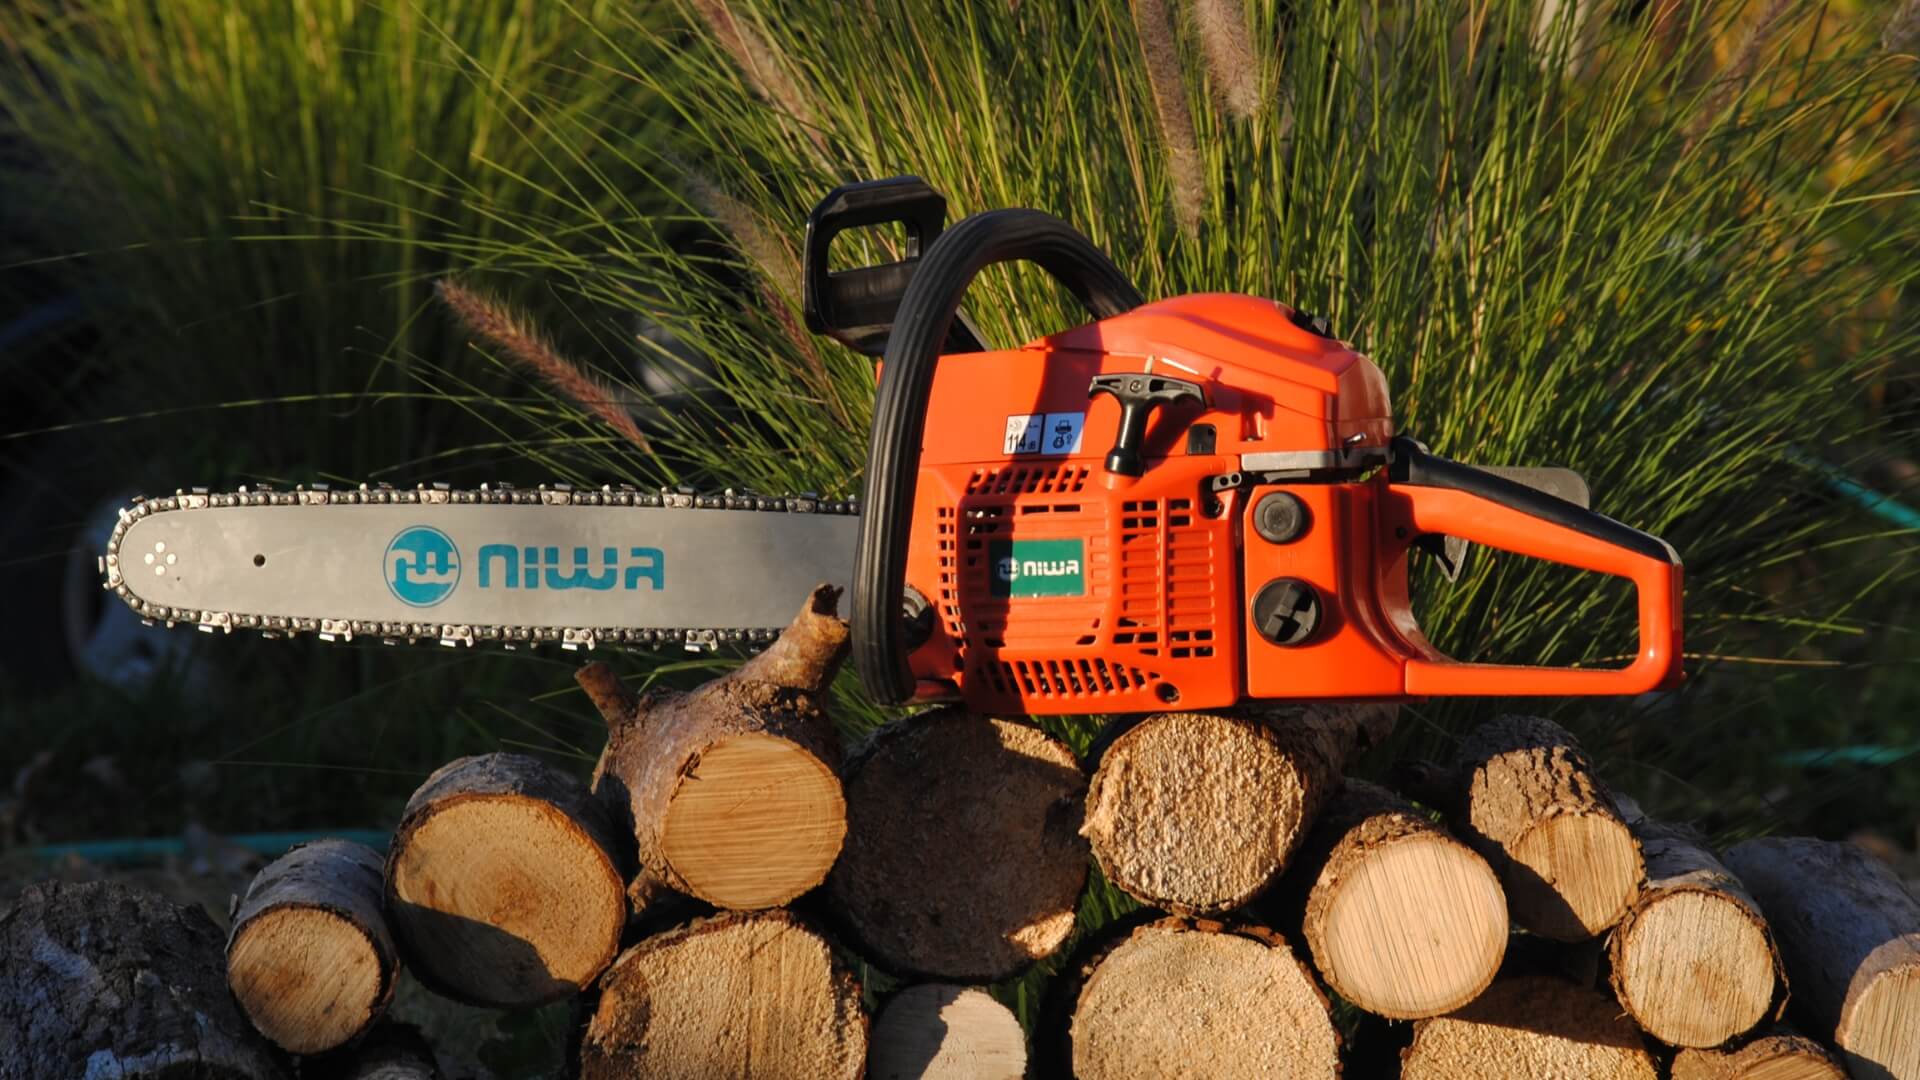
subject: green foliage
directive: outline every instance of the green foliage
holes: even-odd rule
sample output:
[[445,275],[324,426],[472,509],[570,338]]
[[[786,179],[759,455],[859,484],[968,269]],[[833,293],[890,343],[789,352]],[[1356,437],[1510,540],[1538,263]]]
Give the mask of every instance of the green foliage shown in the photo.
[[[1046,208],[1086,230],[1152,297],[1199,290],[1252,291],[1319,311],[1388,373],[1400,428],[1468,462],[1571,464],[1589,476],[1601,511],[1669,538],[1688,561],[1688,644],[1695,673],[1863,632],[1855,597],[1911,581],[1912,538],[1877,536],[1827,500],[1796,456],[1873,425],[1861,387],[1920,342],[1920,326],[1901,299],[1917,273],[1912,59],[1881,51],[1877,21],[1833,19],[1809,4],[1757,25],[1736,6],[1693,5],[1661,25],[1650,12],[1563,4],[1551,20],[1531,4],[1249,5],[1245,27],[1228,27],[1252,62],[1237,73],[1202,59],[1207,32],[1146,3],[841,5],[798,1],[694,4],[687,31],[600,28],[624,69],[677,115],[678,157],[614,147],[722,242],[689,242],[682,214],[635,222],[594,214],[577,195],[545,207],[524,232],[591,235],[574,253],[528,243],[460,245],[475,265],[536,274],[593,311],[646,312],[716,367],[700,398],[660,421],[659,458],[542,454],[551,468],[576,475],[742,481],[766,490],[857,488],[872,379],[866,360],[797,329],[796,258],[805,211],[832,184],[914,171],[951,195],[957,213],[1013,205]],[[1537,563],[1479,552],[1458,584],[1418,579],[1423,626],[1457,657],[1557,664],[1612,662],[1631,650],[1631,595]],[[1079,319],[1036,275],[989,271],[967,309],[998,343],[1022,341]],[[1761,584],[1811,551],[1839,560],[1874,551],[1872,574]],[[1435,748],[1466,713],[1443,703],[1421,711],[1411,741]],[[563,120],[527,115],[545,146],[588,146]],[[1631,711],[1612,707],[1584,721],[1598,742]]]
[[581,18],[606,24],[622,4],[586,4],[573,12],[533,0],[402,0],[396,3],[229,2],[125,3],[109,0],[23,0],[0,11],[0,144],[8,149],[0,174],[12,260],[4,279],[11,305],[66,289],[81,296],[99,338],[65,364],[14,362],[13,387],[46,402],[47,423],[164,412],[163,422],[116,428],[119,465],[159,457],[177,469],[194,460],[221,476],[365,479],[368,472],[446,444],[460,413],[422,395],[407,366],[453,355],[462,342],[439,317],[422,318],[441,260],[423,261],[412,239],[495,244],[512,233],[495,215],[523,213],[550,200],[539,185],[564,182],[503,103],[528,100],[578,133],[646,121],[639,86],[612,74]]

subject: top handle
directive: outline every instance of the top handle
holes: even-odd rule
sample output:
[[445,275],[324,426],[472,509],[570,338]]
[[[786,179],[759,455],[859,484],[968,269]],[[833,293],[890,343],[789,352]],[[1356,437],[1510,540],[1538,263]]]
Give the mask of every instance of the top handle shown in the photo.
[[1144,302],[1137,289],[1106,255],[1064,221],[1036,210],[1008,209],[976,213],[945,232],[923,253],[898,305],[886,344],[874,409],[854,573],[851,626],[853,659],[864,685],[880,704],[900,704],[912,699],[914,689],[901,618],[909,540],[927,408],[935,366],[967,289],[985,266],[1014,261],[1034,262],[1068,289],[1097,320],[1127,312]]
[[1681,677],[1682,563],[1676,551],[1664,541],[1573,503],[1497,475],[1429,454],[1411,439],[1395,439],[1387,491],[1398,497],[1387,504],[1388,515],[1416,535],[1448,535],[1530,557],[1627,578],[1636,586],[1640,642],[1633,662],[1621,669],[1584,669],[1469,663],[1440,659],[1409,659],[1405,666],[1405,691],[1414,696],[1490,695],[1513,696],[1586,695],[1629,695],[1676,686]]
[[[811,331],[827,335],[866,355],[879,356],[884,352],[895,313],[922,255],[944,230],[947,199],[917,176],[903,176],[844,185],[831,191],[809,215],[805,241],[802,308],[805,322]],[[905,250],[901,260],[836,272],[830,270],[829,255],[833,241],[844,231],[894,223],[905,226]],[[984,346],[963,318],[951,329],[948,352],[980,351]]]

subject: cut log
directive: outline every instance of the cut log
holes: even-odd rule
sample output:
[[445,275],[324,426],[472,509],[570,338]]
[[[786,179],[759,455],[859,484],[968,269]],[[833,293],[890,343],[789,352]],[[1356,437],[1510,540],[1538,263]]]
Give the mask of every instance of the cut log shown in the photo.
[[1738,845],[1725,852],[1725,865],[1740,877],[1765,912],[1780,947],[1795,1000],[1810,1021],[1807,1030],[1838,1045],[1855,1080],[1920,1078],[1920,904],[1885,865],[1853,845],[1805,838],[1763,838]]
[[1492,982],[1506,950],[1509,914],[1499,882],[1486,861],[1402,798],[1375,784],[1350,779],[1308,836],[1289,871],[1289,880],[1309,888],[1300,927],[1317,969],[1336,993],[1368,1012],[1394,1019],[1414,1019],[1447,1013],[1470,1002]]
[[63,883],[50,881],[28,886],[11,909],[0,915],[0,1080],[41,1080],[53,1077],[110,1077],[119,1080],[159,1080],[163,1077],[193,1077],[199,1080],[277,1080],[287,1075],[277,1051],[251,1027],[228,991],[222,959],[222,934],[202,908],[180,906],[152,893],[115,882]]
[[889,1000],[874,1023],[867,1077],[871,1080],[1019,1080],[1026,1075],[1027,1056],[1024,1032],[1014,1014],[984,991],[951,984],[928,983],[903,989]]
[[1305,965],[1279,935],[1263,927],[1168,919],[1142,926],[1090,964],[1073,1009],[1070,1032],[1072,1073],[1081,1080],[1202,1076],[1220,1080],[1272,1076],[1283,1065],[1289,1078],[1336,1077],[1339,1073],[1339,1042],[1327,1001]]
[[1543,719],[1504,715],[1480,726],[1464,740],[1456,764],[1455,828],[1501,875],[1514,924],[1541,936],[1568,942],[1592,938],[1616,924],[1625,914],[1645,875],[1639,847],[1577,740],[1563,728]]
[[1761,908],[1742,885],[1689,830],[1643,820],[1632,827],[1644,853],[1648,882],[1608,941],[1613,988],[1620,1001],[1652,1037],[1680,1047],[1714,1047],[1750,1030],[1765,1020],[1776,997],[1778,959]]
[[387,1022],[379,1025],[361,1041],[351,1047],[326,1056],[302,1062],[301,1073],[303,1080],[444,1080],[433,1051],[418,1028],[411,1025]]
[[846,829],[838,740],[824,708],[824,692],[847,652],[848,626],[835,615],[840,589],[822,585],[775,643],[730,673],[687,693],[649,694],[628,711],[618,696],[587,687],[609,724],[609,740],[593,776],[594,791],[626,810],[644,870],[662,885],[725,909],[750,910],[782,905],[824,881],[841,849]]
[[580,1064],[581,1080],[608,1080],[638,1076],[855,1079],[861,1075],[867,1052],[867,1029],[858,981],[835,959],[826,940],[784,911],[724,914],[642,940],[622,954],[601,982],[600,998],[583,1036]]
[[1147,716],[1110,742],[1092,778],[1082,831],[1108,880],[1144,903],[1186,915],[1221,913],[1241,906],[1273,884],[1326,801],[1339,789],[1343,763],[1390,734],[1394,712],[1381,706],[1309,706],[1218,714],[1172,713]]
[[1639,1031],[1609,996],[1548,976],[1501,978],[1474,1002],[1447,1016],[1415,1021],[1413,1042],[1402,1055],[1402,1080],[1460,1080],[1481,1077],[1564,1077],[1585,1080],[1654,1080],[1659,1073]]
[[390,922],[408,967],[423,983],[447,997],[470,1004],[504,1008],[527,1008],[564,998],[591,984],[615,956],[626,915],[623,847],[606,810],[577,779],[526,755],[498,753],[460,759],[435,772],[410,798],[386,860],[386,893]]
[[1837,1056],[1816,1041],[1786,1030],[1775,1030],[1758,1035],[1735,1047],[1721,1050],[1685,1049],[1674,1058],[1670,1075],[1673,1080],[1847,1080],[1847,1073]]
[[324,839],[293,848],[257,873],[235,908],[227,945],[227,978],[234,995],[256,1028],[282,1048],[298,1054],[319,1054],[343,1045],[362,1034],[380,1018],[392,998],[399,961],[384,910],[382,857],[368,846],[337,839]]
[[1069,747],[1030,725],[978,716],[954,708],[899,720],[880,729],[847,768],[848,835],[844,852],[829,879],[829,892],[853,941],[869,959],[894,972],[977,982],[995,982],[1058,950],[1074,929],[1076,902],[1087,875],[1087,844],[1077,833],[1087,783]]

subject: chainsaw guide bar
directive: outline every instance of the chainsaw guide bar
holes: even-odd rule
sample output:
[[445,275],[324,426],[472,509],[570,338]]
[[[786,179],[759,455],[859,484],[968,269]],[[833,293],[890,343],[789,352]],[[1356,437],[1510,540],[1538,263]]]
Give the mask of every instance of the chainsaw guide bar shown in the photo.
[[764,644],[791,618],[791,600],[823,582],[848,587],[857,525],[853,500],[604,488],[579,491],[559,484],[528,491],[492,485],[470,490],[424,485],[412,490],[373,486],[342,490],[244,488],[232,493],[182,491],[173,496],[138,500],[122,511],[100,563],[106,587],[151,623],[190,624],[207,631],[259,630],[270,637],[312,632],[327,640],[432,641],[448,645],[546,643],[589,649],[601,644],[706,648],[725,643]]

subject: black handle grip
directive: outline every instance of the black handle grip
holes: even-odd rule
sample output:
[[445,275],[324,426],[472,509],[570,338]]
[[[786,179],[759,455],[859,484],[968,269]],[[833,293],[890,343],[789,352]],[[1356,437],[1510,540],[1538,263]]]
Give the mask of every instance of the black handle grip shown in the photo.
[[1681,558],[1666,541],[1574,503],[1509,479],[1431,453],[1414,440],[1403,436],[1392,439],[1388,477],[1393,484],[1458,489],[1653,559],[1678,564]]
[[[881,356],[899,303],[918,266],[920,256],[945,228],[946,197],[916,176],[903,176],[844,185],[831,191],[809,214],[805,243],[803,286],[803,315],[808,329],[834,338],[867,355]],[[834,272],[829,270],[829,253],[834,239],[847,230],[897,222],[905,227],[906,249],[900,261]],[[977,351],[983,347],[965,323],[955,328],[950,351]]]
[[1108,258],[1063,220],[1036,210],[1010,209],[976,213],[942,234],[924,254],[899,304],[884,353],[883,373],[876,397],[861,512],[861,535],[853,574],[852,651],[856,668],[869,692],[883,705],[910,701],[914,689],[901,622],[908,544],[928,402],[935,366],[966,291],[981,269],[1000,262],[1027,261],[1038,265],[1073,293],[1096,319],[1121,314],[1144,302],[1138,290]]
[[1089,387],[1089,399],[1104,393],[1114,396],[1121,408],[1115,443],[1104,460],[1107,472],[1136,478],[1144,473],[1144,462],[1141,451],[1144,442],[1146,425],[1154,409],[1189,399],[1204,406],[1204,392],[1198,384],[1189,381],[1145,373],[1113,373],[1094,376]]

